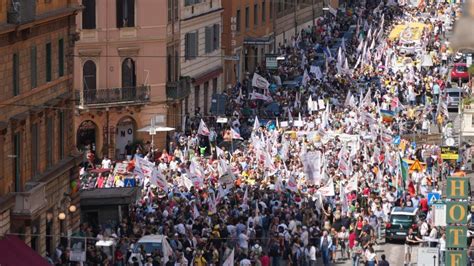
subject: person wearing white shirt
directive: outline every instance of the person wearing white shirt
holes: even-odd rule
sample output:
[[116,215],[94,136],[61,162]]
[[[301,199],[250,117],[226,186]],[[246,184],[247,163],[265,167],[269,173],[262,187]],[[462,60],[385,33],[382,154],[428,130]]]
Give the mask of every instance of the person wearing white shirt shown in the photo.
[[316,266],[316,247],[313,245],[312,244],[309,250],[309,256],[310,262],[310,266]]
[[104,156],[104,157],[101,164],[102,164],[102,168],[106,169],[110,169],[112,163],[110,159],[108,158],[106,157],[108,156]]

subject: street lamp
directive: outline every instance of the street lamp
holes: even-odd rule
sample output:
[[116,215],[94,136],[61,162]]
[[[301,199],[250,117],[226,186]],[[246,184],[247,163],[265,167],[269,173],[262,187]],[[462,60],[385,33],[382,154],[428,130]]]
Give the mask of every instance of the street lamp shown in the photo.
[[60,212],[58,215],[58,219],[62,221],[66,219],[66,214],[64,212]]

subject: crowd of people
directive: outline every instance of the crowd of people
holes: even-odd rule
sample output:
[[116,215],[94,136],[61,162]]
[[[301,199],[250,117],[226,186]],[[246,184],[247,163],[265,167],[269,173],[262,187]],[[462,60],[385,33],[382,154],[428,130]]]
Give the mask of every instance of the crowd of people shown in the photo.
[[[381,242],[381,232],[393,206],[414,206],[423,212],[421,229],[411,235],[414,240],[429,236],[438,239],[442,238],[443,230],[430,225],[432,216],[426,200],[428,192],[439,191],[442,178],[460,169],[470,154],[451,164],[441,161],[439,145],[419,145],[403,136],[408,133],[429,134],[435,124],[442,133],[449,121],[445,91],[451,85],[447,80],[448,60],[442,58],[448,52],[444,39],[446,21],[437,19],[442,14],[451,17],[456,15],[456,4],[435,4],[413,8],[380,2],[357,2],[317,20],[316,26],[301,30],[298,36],[279,45],[279,54],[284,58],[275,72],[262,67],[229,92],[229,123],[223,126],[205,116],[198,116],[185,132],[175,132],[167,149],[157,153],[149,146],[141,150],[121,168],[126,174],[99,169],[113,169],[115,164],[106,157],[95,171],[83,169],[80,188],[141,186],[141,200],[130,207],[130,215],[107,229],[85,225],[80,229],[85,236],[114,236],[118,243],[114,258],[100,257],[119,265],[128,265],[130,253],[142,236],[151,234],[166,235],[172,252],[160,250],[151,254],[144,253],[132,265],[224,265],[273,265],[326,265],[348,259],[355,265],[389,265],[384,255],[375,253],[375,246]],[[422,21],[426,26],[421,34],[421,49],[411,57],[420,59],[418,63],[399,67],[396,63],[401,56],[400,39],[387,38],[395,25]],[[289,88],[280,85],[285,81],[301,78],[301,86]],[[420,162],[422,167],[413,171],[408,171],[409,162]],[[422,65],[425,54],[431,56],[432,64]],[[411,256],[405,256],[405,264],[411,263]],[[276,111],[267,106],[276,103],[278,107]],[[90,250],[89,257],[101,255]]]

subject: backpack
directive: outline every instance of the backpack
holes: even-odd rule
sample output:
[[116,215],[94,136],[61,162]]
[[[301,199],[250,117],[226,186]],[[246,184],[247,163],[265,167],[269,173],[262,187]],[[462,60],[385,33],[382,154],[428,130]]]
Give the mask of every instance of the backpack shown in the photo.
[[273,243],[270,248],[269,256],[270,255],[272,257],[278,257],[280,252],[278,243]]

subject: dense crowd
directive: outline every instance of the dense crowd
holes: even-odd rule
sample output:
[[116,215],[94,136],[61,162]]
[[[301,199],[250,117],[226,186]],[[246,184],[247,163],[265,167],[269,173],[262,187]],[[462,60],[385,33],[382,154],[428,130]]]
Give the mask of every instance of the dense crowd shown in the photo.
[[[93,161],[82,171],[82,189],[97,187],[125,187],[133,178],[133,185],[143,187],[141,200],[130,207],[130,216],[115,224],[100,228],[84,225],[80,232],[85,236],[113,236],[119,241],[114,258],[116,265],[128,265],[130,252],[140,237],[151,234],[165,235],[173,252],[158,251],[140,256],[132,265],[221,265],[231,257],[240,265],[328,265],[339,260],[352,260],[355,266],[364,261],[369,265],[386,260],[374,251],[393,206],[418,206],[423,214],[416,238],[442,239],[443,231],[431,225],[431,214],[427,201],[427,192],[440,191],[440,181],[447,175],[459,170],[469,154],[450,164],[441,160],[439,147],[435,145],[419,145],[403,137],[407,133],[427,134],[434,130],[445,133],[449,120],[445,90],[452,85],[447,81],[449,52],[444,41],[445,21],[436,19],[441,14],[455,17],[456,5],[442,4],[413,8],[382,4],[363,5],[357,3],[317,20],[316,26],[301,30],[298,36],[279,45],[279,54],[285,58],[274,72],[261,67],[231,90],[227,112],[230,121],[224,126],[197,111],[194,118],[188,120],[187,131],[171,134],[168,148],[161,152],[153,151],[150,145],[138,149],[132,161],[126,161],[125,174],[112,171],[114,164],[106,157],[96,170]],[[412,56],[419,62],[401,67],[396,62],[401,57],[400,40],[387,38],[396,24],[422,21],[427,25],[421,34],[421,51]],[[88,251],[88,258],[108,260],[106,256],[94,251]],[[423,169],[408,171],[408,164],[420,161]],[[301,80],[295,88],[284,87],[285,81]],[[431,56],[432,64],[423,64],[425,54]],[[405,256],[405,264],[412,258]]]

